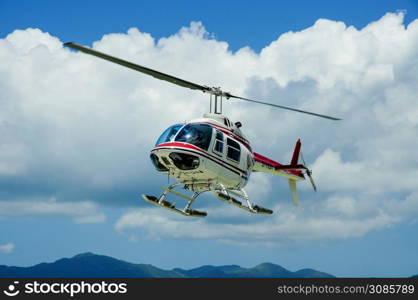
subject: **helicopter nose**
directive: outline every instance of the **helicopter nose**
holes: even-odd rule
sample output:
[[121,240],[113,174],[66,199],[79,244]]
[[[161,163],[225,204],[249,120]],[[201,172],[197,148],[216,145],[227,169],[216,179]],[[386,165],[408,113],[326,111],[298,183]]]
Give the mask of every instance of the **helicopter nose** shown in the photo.
[[198,168],[200,164],[200,158],[194,155],[177,152],[173,152],[169,154],[169,157],[177,168],[181,170],[192,170]]
[[162,172],[167,172],[168,170],[168,169],[165,165],[161,163],[159,158],[156,154],[152,153],[150,156],[150,158],[153,164],[157,171]]

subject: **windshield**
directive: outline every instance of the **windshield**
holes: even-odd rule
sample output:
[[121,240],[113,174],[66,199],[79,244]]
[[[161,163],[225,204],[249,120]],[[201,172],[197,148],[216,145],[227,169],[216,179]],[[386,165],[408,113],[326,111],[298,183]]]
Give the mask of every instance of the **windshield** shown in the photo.
[[176,124],[166,129],[161,135],[158,139],[156,143],[156,146],[163,143],[171,141],[175,138],[174,137],[179,130],[183,125],[181,124]]
[[188,124],[180,131],[175,140],[179,142],[183,142],[192,144],[204,150],[208,150],[212,135],[212,127],[208,125],[204,124]]

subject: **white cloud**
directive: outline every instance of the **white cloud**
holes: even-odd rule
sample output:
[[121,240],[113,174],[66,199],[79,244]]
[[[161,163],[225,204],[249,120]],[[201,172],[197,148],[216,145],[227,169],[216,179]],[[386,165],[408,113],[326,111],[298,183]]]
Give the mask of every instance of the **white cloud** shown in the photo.
[[7,244],[0,245],[0,252],[4,253],[5,254],[9,254],[13,252],[15,247],[15,244],[13,243],[5,243]]
[[[261,242],[354,237],[413,218],[416,208],[418,168],[417,150],[418,108],[416,97],[418,93],[418,20],[403,26],[403,13],[389,14],[361,29],[347,27],[344,23],[321,19],[303,31],[285,33],[257,54],[248,47],[232,53],[228,48],[228,44],[211,38],[201,23],[194,23],[171,36],[157,40],[133,27],[126,33],[109,34],[93,44],[96,49],[197,83],[222,87],[235,94],[342,117],[344,121],[334,122],[231,100],[224,104],[224,110],[233,121],[240,120],[256,151],[278,160],[288,162],[295,140],[301,136],[305,157],[311,164],[319,190],[317,195],[306,191],[309,184],[300,184],[302,207],[294,208],[277,200],[288,196],[286,184],[278,185],[279,179],[255,173],[247,189],[254,202],[277,209],[277,214],[270,217],[255,216],[222,207],[208,207],[209,217],[205,220],[186,220],[145,208],[122,216],[115,226],[120,231],[140,229],[152,236],[210,238],[238,243],[244,240]],[[148,152],[158,135],[168,125],[196,117],[207,111],[207,95],[178,87],[89,56],[64,49],[58,39],[33,28],[14,32],[0,42],[0,111],[0,176],[6,196],[16,192],[12,188],[24,184],[29,193],[34,186],[46,186],[48,190],[78,191],[80,199],[89,191],[105,194],[112,190],[142,190],[155,185],[159,179],[148,160]],[[71,214],[79,223],[100,220],[104,217],[93,208],[88,216]]]
[[104,214],[98,212],[98,206],[96,203],[89,201],[69,202],[57,201],[57,198],[52,197],[48,199],[37,199],[13,201],[0,201],[0,218],[10,218],[38,216],[65,216],[72,217],[76,223],[96,223],[105,221],[106,218]]
[[[248,217],[240,216],[241,222],[237,222],[236,214],[232,213],[228,214],[223,202],[218,204],[224,209],[224,214],[218,214],[218,209],[210,210],[207,219],[190,219],[182,217],[173,216],[168,212],[159,208],[141,209],[127,213],[120,218],[115,225],[115,229],[120,232],[134,232],[139,230],[144,234],[142,238],[186,239],[190,238],[199,239],[213,239],[223,242],[238,244],[262,244],[268,246],[282,246],[306,241],[322,239],[359,237],[370,231],[382,229],[397,223],[403,217],[398,208],[397,212],[392,212],[388,209],[373,209],[369,211],[355,211],[352,206],[357,205],[357,201],[348,198],[338,199],[327,199],[324,204],[305,203],[303,208],[295,208],[289,204],[272,206],[275,213],[271,216],[255,215],[244,212]],[[384,205],[391,207],[390,202]],[[239,208],[235,208],[233,212],[237,212]],[[400,206],[407,206],[406,202]]]

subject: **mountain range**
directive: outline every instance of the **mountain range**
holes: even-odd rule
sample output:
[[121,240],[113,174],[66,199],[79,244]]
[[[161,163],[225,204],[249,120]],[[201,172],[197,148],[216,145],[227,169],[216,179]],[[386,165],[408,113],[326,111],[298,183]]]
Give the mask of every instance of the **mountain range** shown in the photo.
[[152,278],[251,278],[259,277],[290,278],[327,278],[334,277],[333,275],[311,269],[302,269],[295,272],[290,271],[278,265],[270,263],[263,263],[251,268],[244,268],[237,265],[213,266],[207,265],[188,270],[177,268],[170,270],[164,270],[148,264],[134,264],[107,256],[90,253],[83,253],[70,258],[63,258],[51,263],[43,263],[28,267],[20,267],[0,265],[0,277],[104,277],[108,278],[125,277]]

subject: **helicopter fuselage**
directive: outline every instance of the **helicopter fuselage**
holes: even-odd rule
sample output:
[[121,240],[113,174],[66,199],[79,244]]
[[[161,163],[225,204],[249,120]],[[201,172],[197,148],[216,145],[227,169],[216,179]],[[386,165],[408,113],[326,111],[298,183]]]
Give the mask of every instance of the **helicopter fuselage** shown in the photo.
[[237,126],[221,115],[206,114],[204,118],[193,120],[184,124],[175,124],[164,131],[151,151],[151,160],[158,171],[167,174],[181,183],[189,186],[194,190],[209,190],[217,188],[220,183],[227,189],[238,189],[244,187],[248,181],[254,164],[254,156],[248,141]]

